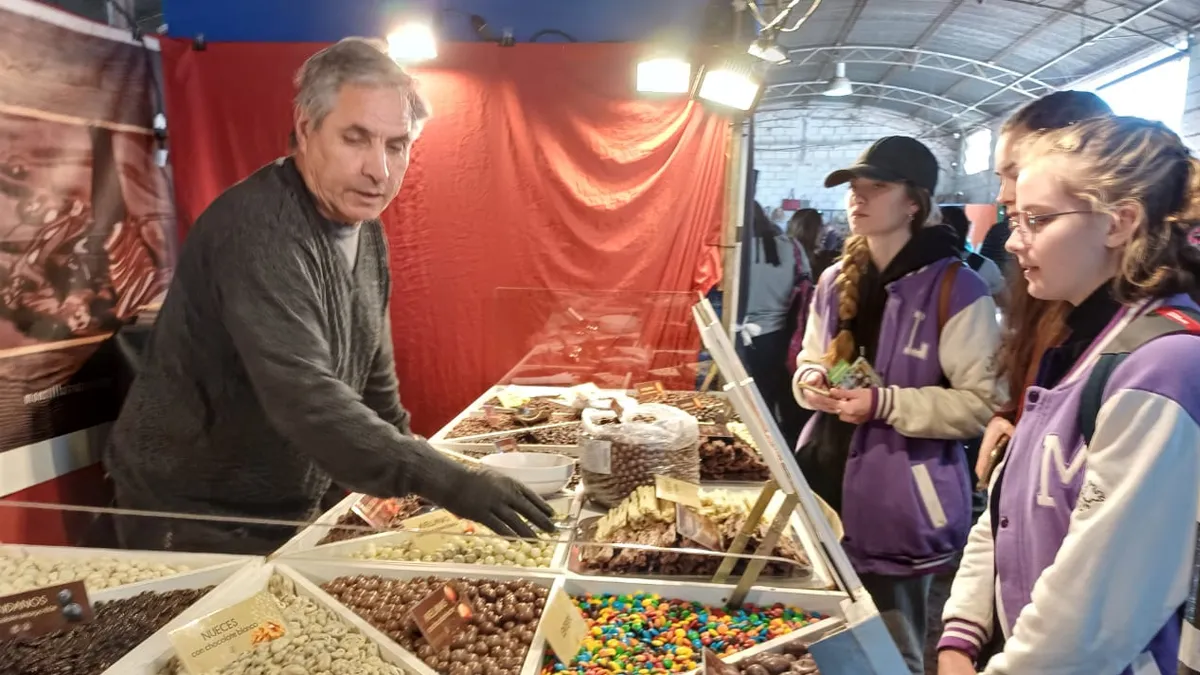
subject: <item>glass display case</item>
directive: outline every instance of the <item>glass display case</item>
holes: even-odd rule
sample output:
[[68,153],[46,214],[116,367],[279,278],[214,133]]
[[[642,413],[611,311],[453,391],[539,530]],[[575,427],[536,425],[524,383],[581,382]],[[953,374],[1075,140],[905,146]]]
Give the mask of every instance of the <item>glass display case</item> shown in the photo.
[[[510,474],[544,496],[555,512],[556,532],[533,539],[504,538],[414,496],[389,500],[349,493],[309,521],[291,522],[182,513],[140,513],[103,506],[0,501],[0,672],[22,672],[32,664],[68,664],[73,674],[414,673],[422,675],[548,675],[559,672],[663,675],[696,671],[713,658],[750,673],[754,664],[792,673],[904,673],[903,664],[839,546],[837,518],[808,489],[707,303],[687,294],[569,294],[502,291],[510,328],[490,334],[498,380],[430,442],[458,462]],[[175,522],[211,523],[283,534],[286,543],[265,555],[233,555],[219,542],[204,552],[118,550],[114,527],[159,528]],[[450,433],[468,420],[475,435],[498,434],[473,443],[456,442]]]

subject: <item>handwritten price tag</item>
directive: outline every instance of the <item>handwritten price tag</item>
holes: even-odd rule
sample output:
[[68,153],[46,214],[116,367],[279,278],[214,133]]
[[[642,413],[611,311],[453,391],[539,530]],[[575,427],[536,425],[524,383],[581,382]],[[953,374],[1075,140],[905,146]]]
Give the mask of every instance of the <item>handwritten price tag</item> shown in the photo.
[[557,658],[565,665],[569,666],[580,650],[589,631],[584,617],[570,597],[560,588],[551,598],[545,610],[543,621],[546,637]]
[[657,475],[655,479],[656,485],[656,496],[661,499],[696,508],[702,507],[699,492],[699,486],[667,476]]

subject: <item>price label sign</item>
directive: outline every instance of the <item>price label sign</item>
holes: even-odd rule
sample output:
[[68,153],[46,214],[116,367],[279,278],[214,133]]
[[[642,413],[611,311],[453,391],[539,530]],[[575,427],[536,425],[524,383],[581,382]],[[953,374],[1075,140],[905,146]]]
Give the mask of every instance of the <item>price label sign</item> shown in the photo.
[[679,535],[694,542],[704,548],[714,551],[723,551],[719,530],[713,521],[706,517],[681,504],[676,503],[676,530]]
[[612,471],[611,464],[611,452],[612,442],[605,440],[585,439],[580,442],[580,465],[583,470],[597,474],[610,475]]
[[582,647],[585,639],[589,632],[586,621],[582,613],[565,591],[560,588],[551,598],[545,609],[543,620],[546,638],[559,661],[568,667],[572,663]]
[[527,397],[512,389],[508,388],[503,390],[497,394],[497,397],[503,407],[514,409],[522,407],[528,401]]
[[641,403],[656,400],[665,393],[665,388],[661,381],[653,381],[635,385],[635,391],[637,400]]
[[411,615],[421,633],[435,650],[441,650],[447,647],[453,642],[454,638],[465,630],[475,612],[467,600],[453,584],[446,584],[423,599],[411,610]]
[[655,475],[656,496],[661,499],[691,507],[700,508],[701,502],[698,485],[679,480],[672,477],[661,475]]
[[377,529],[388,529],[392,521],[399,512],[400,508],[398,501],[394,499],[387,499],[372,497],[364,494],[350,509],[368,524]]
[[702,407],[698,398],[693,397],[680,402],[677,407],[681,410],[695,416],[700,414]]
[[725,424],[700,424],[698,430],[700,436],[713,440],[717,439],[731,441],[734,439],[734,435]]
[[198,619],[169,633],[168,638],[186,669],[195,675],[218,670],[233,662],[240,655],[262,644],[284,637],[288,630],[279,606],[270,593],[262,592],[246,600]]
[[438,510],[403,520],[400,524],[402,529],[426,532],[453,530],[463,532],[463,521],[448,511]]
[[611,400],[611,409],[616,415],[619,421],[624,415],[625,410],[620,401],[615,398]]
[[18,638],[32,638],[91,622],[94,616],[83,581],[74,581],[69,583],[36,589],[0,598],[0,642]]
[[515,436],[511,436],[495,442],[495,446],[499,452],[513,452],[519,450],[519,444]]

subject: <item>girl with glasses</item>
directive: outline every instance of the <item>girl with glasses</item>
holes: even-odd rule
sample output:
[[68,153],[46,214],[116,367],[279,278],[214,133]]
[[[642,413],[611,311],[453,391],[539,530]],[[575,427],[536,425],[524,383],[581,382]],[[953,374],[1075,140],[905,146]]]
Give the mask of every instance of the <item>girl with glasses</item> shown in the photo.
[[[1131,117],[1108,117],[1038,134],[1022,142],[1012,233],[1007,244],[1034,299],[1068,305],[1069,338],[1043,355],[1008,452],[992,479],[989,507],[972,531],[949,601],[939,656],[939,674],[1069,673],[1082,675],[1175,672],[1182,611],[1188,595],[1200,479],[1200,308],[1188,296],[1200,277],[1200,252],[1186,243],[1189,229],[1200,217],[1200,165],[1176,135],[1161,124]],[[1109,355],[1125,350],[1123,361]]]

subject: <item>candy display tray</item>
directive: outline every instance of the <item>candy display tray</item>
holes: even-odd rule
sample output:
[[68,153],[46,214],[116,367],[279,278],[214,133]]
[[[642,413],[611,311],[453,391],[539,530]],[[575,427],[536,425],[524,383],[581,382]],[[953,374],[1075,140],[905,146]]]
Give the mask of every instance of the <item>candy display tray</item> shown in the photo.
[[[284,555],[288,558],[299,558],[325,560],[343,560],[390,565],[408,565],[419,566],[430,571],[446,568],[459,569],[463,566],[452,563],[426,563],[418,561],[401,561],[358,559],[351,557],[369,546],[393,546],[401,544],[421,535],[414,532],[400,530],[365,536],[345,541],[296,550]],[[465,566],[472,569],[519,571],[555,572],[564,570],[572,535],[576,530],[582,503],[581,495],[565,493],[561,496],[547,500],[555,510],[567,514],[565,522],[561,526],[549,568],[533,568],[497,565],[474,564]]]
[[[502,581],[527,581],[549,589],[552,593],[564,583],[561,575],[533,569],[516,570],[474,565],[443,565],[434,570],[428,565],[416,565],[404,563],[390,563],[386,564],[357,561],[325,561],[295,558],[279,564],[282,571],[299,580],[297,588],[302,580],[310,591],[321,596],[322,602],[335,604],[341,615],[356,628],[380,645],[382,651],[396,659],[393,663],[401,664],[408,672],[417,675],[445,675],[432,669],[414,654],[408,651],[320,589],[320,585],[344,576],[375,575],[390,579],[411,579],[432,576]],[[521,675],[537,675],[545,653],[545,641],[542,635],[543,626],[540,621],[522,668]]]
[[[797,640],[812,642],[844,625],[841,602],[846,596],[840,592],[771,588],[759,588],[751,589],[744,602],[764,606],[780,604],[822,614],[825,618],[813,624],[739,652],[739,659],[759,653],[779,650],[784,645]],[[724,606],[733,590],[734,586],[705,583],[682,582],[673,580],[654,580],[611,577],[587,577],[567,574],[563,580],[563,589],[571,596],[608,594],[631,595],[641,592],[655,593],[664,598],[698,602],[708,607]],[[525,672],[521,675],[539,675],[540,669]],[[539,636],[543,627],[539,626]]]
[[221,567],[231,564],[243,564],[257,558],[241,555],[153,551],[75,547],[39,546],[34,545],[0,544],[0,556],[29,556],[43,560],[66,561],[96,558],[109,558],[122,561],[135,561],[147,563],[171,565],[185,565],[192,569],[187,572],[96,591],[97,594],[117,590],[129,589],[131,596],[156,583],[215,567]]
[[[291,580],[295,585],[297,594],[311,598],[319,605],[329,610],[343,622],[379,646],[381,659],[410,673],[414,671],[406,657],[397,653],[397,646],[348,609],[322,591],[307,578],[282,564],[267,563],[246,568],[213,591],[173,622],[144,642],[105,672],[104,675],[157,675],[160,669],[169,662],[175,653],[169,638],[169,633],[189,622],[252,597],[266,589],[273,574],[277,573]],[[356,570],[346,574],[359,574]]]
[[170,648],[168,633],[194,620],[227,606],[224,600],[226,589],[255,574],[262,566],[261,559],[252,558],[239,562],[231,562],[202,570],[102,591],[90,596],[91,603],[124,599],[146,592],[165,592],[216,586],[178,616],[107,669],[105,675],[121,675],[140,672],[153,673],[164,660],[151,669],[139,666]]
[[[486,391],[428,440],[436,448],[449,450],[460,453],[489,454],[496,450],[494,443],[489,441],[473,443],[463,443],[447,437],[464,419],[481,413],[485,404],[501,392],[510,389],[517,390],[527,397],[558,396],[568,391],[566,387],[528,386],[511,385],[507,386],[494,386]],[[581,455],[577,445],[560,445],[520,444],[517,448],[521,451],[561,454],[577,458]],[[614,390],[601,390],[602,395],[624,394],[626,392]]]
[[[826,564],[824,557],[808,529],[803,526],[799,514],[793,513],[784,537],[790,532],[793,539],[799,543],[809,560],[812,570],[811,574],[802,576],[775,576],[761,575],[755,586],[828,590],[836,587],[833,577]],[[603,516],[608,511],[584,499],[577,520],[581,525],[575,536],[575,541],[589,541],[585,536],[596,518]],[[607,578],[610,574],[602,572],[585,571],[577,564],[580,547],[572,544],[565,560],[568,575],[586,578]],[[756,496],[760,490],[744,483],[716,482],[702,484],[703,491],[720,490],[745,494],[752,497]],[[711,577],[674,576],[646,574],[635,577],[653,583],[668,581],[687,583],[706,583]],[[784,498],[783,494],[776,492],[764,517],[769,518],[778,510]],[[748,550],[743,555],[753,554],[754,550]],[[736,583],[737,577],[731,577],[731,581]]]

